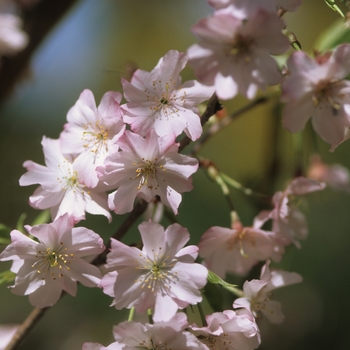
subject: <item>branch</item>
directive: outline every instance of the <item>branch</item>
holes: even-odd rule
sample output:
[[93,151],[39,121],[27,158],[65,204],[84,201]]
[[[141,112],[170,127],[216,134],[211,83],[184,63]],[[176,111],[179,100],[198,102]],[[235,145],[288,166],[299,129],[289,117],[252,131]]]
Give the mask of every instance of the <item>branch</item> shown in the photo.
[[[198,143],[196,143],[191,152],[192,155],[197,154],[203,146],[208,139],[217,133],[225,127],[229,125],[232,121],[244,113],[255,107],[260,104],[264,103],[268,101],[268,97],[262,97],[258,98],[230,115],[223,119],[219,122],[212,125],[208,131],[201,137]],[[209,103],[208,106],[209,108]]]
[[32,55],[48,33],[67,11],[77,0],[41,0],[37,5],[32,8],[24,9],[22,13],[23,15],[24,29],[27,33],[29,35],[30,41],[27,47],[15,56],[9,57],[3,57],[0,72],[0,103],[11,93],[17,81],[21,78],[29,63]]
[[[207,107],[205,111],[201,117],[201,125],[203,126],[209,119],[212,116],[217,112],[222,109],[222,106],[221,106],[215,93],[214,93],[209,100],[208,103]],[[187,136],[180,141],[179,152],[181,152],[191,141],[191,139]]]
[[49,308],[34,308],[27,318],[21,325],[13,337],[11,341],[4,350],[13,350],[17,349],[24,339],[43,316],[44,314]]

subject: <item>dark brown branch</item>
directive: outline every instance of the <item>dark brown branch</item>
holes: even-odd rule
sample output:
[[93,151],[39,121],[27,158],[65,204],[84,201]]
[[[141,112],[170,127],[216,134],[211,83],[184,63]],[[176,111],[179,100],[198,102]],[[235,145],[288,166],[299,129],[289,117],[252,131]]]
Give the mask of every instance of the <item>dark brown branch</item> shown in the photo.
[[[201,125],[203,126],[209,119],[212,116],[217,112],[222,109],[222,106],[221,106],[215,93],[214,93],[209,100],[208,103],[207,107],[205,111],[201,117]],[[187,136],[180,141],[179,152],[181,152],[191,141],[191,139]]]
[[25,30],[29,36],[29,45],[15,56],[11,57],[3,57],[0,72],[0,103],[11,93],[16,83],[21,77],[28,66],[33,53],[48,33],[67,11],[77,0],[41,0],[37,5],[31,8],[27,8],[23,10],[22,15]]
[[[133,209],[125,220],[121,225],[113,236],[112,238],[119,240],[121,239],[130,228],[136,221],[145,211],[147,208],[148,203],[147,202],[143,200],[139,200],[136,204]],[[110,242],[109,242],[106,247],[105,251],[98,256],[97,255],[96,259],[91,263],[97,266],[102,265],[106,263],[106,257],[110,250]]]
[[31,330],[39,321],[43,316],[44,314],[48,309],[49,308],[44,308],[42,309],[38,308],[34,308],[27,318],[21,325],[13,337],[11,341],[4,350],[13,350],[17,349],[27,335]]
[[256,106],[264,103],[268,101],[268,97],[262,97],[258,98],[247,105],[241,108],[235,112],[223,119],[219,122],[212,125],[209,130],[205,133],[195,145],[191,153],[193,155],[197,154],[199,151],[203,146],[208,139],[228,125],[235,119]]

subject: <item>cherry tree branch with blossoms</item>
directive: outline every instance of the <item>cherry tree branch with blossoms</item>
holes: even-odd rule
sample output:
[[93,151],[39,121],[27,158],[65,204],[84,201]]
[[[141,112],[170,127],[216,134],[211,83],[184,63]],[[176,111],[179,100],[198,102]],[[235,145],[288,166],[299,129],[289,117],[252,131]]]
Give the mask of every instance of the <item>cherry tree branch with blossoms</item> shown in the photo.
[[[84,350],[119,349],[193,349],[244,350],[257,349],[265,339],[262,319],[276,324],[284,321],[281,303],[274,298],[273,290],[305,281],[301,274],[277,267],[290,249],[302,249],[302,242],[308,235],[307,216],[301,206],[305,197],[324,190],[326,185],[350,193],[350,175],[342,166],[327,166],[319,156],[307,153],[299,136],[294,152],[307,155],[309,170],[297,177],[302,159],[277,181],[271,176],[273,193],[262,194],[257,184],[242,183],[220,171],[214,159],[205,159],[198,155],[207,141],[218,139],[218,132],[246,113],[268,101],[275,106],[283,127],[292,133],[302,132],[310,118],[313,129],[330,147],[332,152],[350,137],[350,102],[347,96],[350,43],[336,43],[327,50],[310,54],[301,50],[300,39],[288,30],[288,21],[281,18],[289,11],[296,16],[303,0],[207,0],[213,12],[193,25],[192,30],[198,40],[183,53],[172,48],[156,61],[150,71],[136,68],[129,80],[121,79],[122,91],[106,91],[97,105],[93,92],[85,88],[68,111],[66,120],[58,139],[42,136],[44,165],[27,159],[22,166],[27,170],[18,181],[21,186],[37,185],[29,200],[30,207],[50,212],[50,219],[42,215],[31,225],[18,224],[14,231],[1,226],[6,233],[0,260],[13,262],[1,281],[9,281],[11,293],[27,297],[34,309],[17,331],[2,347],[7,350],[17,349],[48,308],[53,306],[66,294],[76,297],[78,284],[102,290],[117,310],[130,309],[129,319],[113,327],[114,342],[105,346],[88,338],[80,347]],[[213,224],[198,235],[181,224],[188,193],[197,185],[195,174],[200,166],[219,187],[228,205],[224,214],[227,223],[218,222],[211,214],[187,209],[197,220],[212,219]],[[84,224],[91,215],[101,215],[110,223],[115,216],[125,214],[124,220],[107,242]],[[140,241],[128,246],[121,241],[142,217],[138,227]],[[228,185],[238,189],[254,203],[249,211],[230,191]],[[194,78],[183,82],[181,73],[187,64],[193,69]],[[231,99],[248,99],[244,106],[229,112]],[[225,146],[222,150],[228,163],[235,162],[236,152]],[[200,317],[191,314],[192,305],[198,305]],[[191,142],[194,147],[186,154],[182,152]],[[196,201],[198,208],[208,204],[201,199]],[[220,299],[220,287],[228,294]],[[141,322],[147,313],[148,323]],[[22,36],[22,49],[27,36]]]

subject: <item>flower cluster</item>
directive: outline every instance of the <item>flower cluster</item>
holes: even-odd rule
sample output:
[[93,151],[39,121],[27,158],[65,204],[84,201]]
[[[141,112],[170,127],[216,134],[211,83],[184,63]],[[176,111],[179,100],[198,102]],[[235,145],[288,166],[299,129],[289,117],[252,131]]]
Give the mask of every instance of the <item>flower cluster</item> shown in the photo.
[[[280,323],[284,319],[279,302],[272,299],[272,290],[303,281],[299,273],[270,269],[270,262],[280,263],[288,246],[301,247],[300,240],[305,239],[308,233],[306,218],[298,206],[302,196],[325,189],[326,184],[350,193],[349,172],[341,166],[327,166],[315,156],[308,170],[308,177],[300,176],[302,165],[296,167],[293,178],[283,191],[270,192],[268,205],[262,204],[251,217],[250,225],[243,224],[231,199],[227,183],[250,195],[254,192],[217,172],[211,174],[207,165],[192,149],[191,155],[180,154],[186,141],[204,142],[211,131],[202,137],[203,125],[211,115],[201,118],[199,105],[209,99],[215,102],[214,112],[208,107],[204,114],[213,114],[221,108],[219,101],[231,99],[240,93],[250,100],[261,90],[280,83],[283,106],[283,126],[291,132],[301,131],[311,117],[313,128],[334,149],[350,136],[350,83],[346,78],[350,71],[350,44],[344,44],[327,53],[316,53],[313,59],[301,50],[290,55],[283,70],[273,55],[285,54],[291,46],[286,33],[286,24],[281,17],[288,11],[296,11],[302,0],[207,0],[214,9],[213,14],[193,25],[193,31],[200,41],[188,48],[187,53],[169,50],[150,72],[137,69],[129,81],[121,79],[123,92],[107,91],[97,106],[92,90],[85,89],[67,113],[67,121],[58,139],[42,138],[45,166],[27,159],[23,165],[27,172],[18,180],[21,186],[40,185],[29,198],[30,205],[39,210],[50,209],[51,221],[11,231],[11,243],[0,253],[0,261],[12,261],[11,271],[16,275],[11,289],[14,294],[28,296],[30,303],[40,309],[54,305],[64,292],[76,296],[78,282],[88,287],[97,287],[112,298],[112,304],[117,310],[130,309],[129,321],[113,327],[114,342],[106,347],[98,343],[86,342],[82,350],[170,349],[227,350],[254,350],[262,344],[258,320],[264,316],[272,323]],[[192,175],[199,169],[199,163],[220,186],[230,206],[231,223],[230,227],[212,226],[203,233],[197,245],[186,245],[192,237],[187,229],[176,222],[183,193],[193,190]],[[86,219],[87,214],[104,215],[110,223],[113,215],[133,212],[125,221],[125,227],[137,220],[135,203],[147,204],[147,220],[139,223],[140,241],[130,246],[112,237],[106,245],[98,234],[87,228],[75,225]],[[221,285],[237,297],[226,310],[218,311],[210,304],[205,318],[200,305],[203,300],[203,290],[208,282]],[[2,20],[0,13],[0,54],[12,51],[4,44],[3,27],[11,27],[20,47],[25,45],[26,37],[13,29],[19,24],[13,19]],[[258,264],[262,265],[260,278],[244,282],[242,289],[225,281],[228,274],[244,277]],[[202,324],[197,321],[190,324],[187,313],[180,311],[194,305],[198,306]],[[188,62],[197,78],[183,83],[180,74]],[[149,323],[131,321],[134,312],[148,312]],[[166,229],[160,223],[163,219],[172,222]]]

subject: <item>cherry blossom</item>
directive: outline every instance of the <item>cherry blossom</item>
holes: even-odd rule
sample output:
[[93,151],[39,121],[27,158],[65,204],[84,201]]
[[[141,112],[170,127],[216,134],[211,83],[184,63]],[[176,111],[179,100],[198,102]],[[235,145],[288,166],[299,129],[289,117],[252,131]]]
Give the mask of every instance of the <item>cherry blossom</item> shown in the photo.
[[150,73],[139,69],[135,72],[130,83],[124,79],[122,80],[124,95],[128,103],[122,106],[125,112],[124,121],[130,124],[133,131],[143,136],[145,136],[153,127],[159,137],[175,134],[177,136],[184,131],[188,137],[194,140],[198,139],[202,133],[202,129],[198,112],[197,105],[206,100],[213,94],[214,89],[203,85],[194,80],[188,81],[183,84],[181,82],[180,72],[186,65],[188,58],[185,53],[181,53],[175,50],[171,50],[163,57],[159,61],[156,67]]
[[138,225],[142,237],[143,245],[142,251],[135,247],[131,247],[111,238],[111,250],[107,257],[107,270],[113,272],[104,276],[101,283],[105,293],[115,298],[112,304],[118,309],[135,307],[136,312],[142,312],[154,307],[153,319],[157,322],[170,320],[177,312],[178,308],[182,309],[190,304],[196,304],[202,300],[200,289],[206,285],[207,269],[203,266],[194,262],[198,254],[198,247],[194,246],[183,247],[189,239],[189,232],[178,224],[171,224],[165,231],[161,225],[149,221]]
[[285,191],[281,192],[281,191],[276,192],[272,200],[275,208],[271,211],[265,210],[259,213],[255,220],[257,225],[263,225],[267,220],[272,219],[273,223],[272,227],[272,231],[279,235],[286,246],[293,242],[297,247],[301,247],[298,240],[306,238],[308,231],[305,216],[296,206],[294,199],[298,196],[317,191],[323,190],[326,185],[315,180],[299,177],[293,180],[287,187]]
[[208,350],[208,348],[204,345],[192,334],[184,330],[187,325],[186,315],[180,312],[167,322],[161,322],[153,324],[144,324],[137,322],[124,322],[114,327],[113,331],[116,342],[105,348],[98,344],[94,343],[85,343],[82,350],[105,350],[103,349],[117,350],[121,349],[126,350],[142,349],[163,350],[169,349],[174,350],[184,350],[188,349],[195,350]]
[[127,131],[118,141],[122,151],[113,154],[106,158],[105,166],[97,168],[100,180],[110,186],[118,187],[118,189],[109,195],[108,202],[109,208],[119,214],[123,214],[132,210],[135,197],[140,197],[149,202],[156,196],[160,197],[163,204],[171,208],[176,215],[181,201],[181,193],[190,191],[192,188],[192,182],[190,177],[198,168],[198,160],[184,155],[178,154],[178,145],[175,141],[175,135],[171,135],[160,138],[153,130],[144,138],[137,134]]
[[25,226],[26,231],[37,240],[33,240],[16,229],[11,232],[12,243],[0,254],[0,261],[13,260],[11,271],[17,274],[14,285],[10,288],[15,295],[29,295],[29,300],[32,305],[41,308],[54,305],[59,299],[63,290],[75,297],[77,290],[77,281],[88,287],[97,287],[100,282],[101,274],[98,268],[85,261],[83,257],[99,254],[105,249],[102,238],[93,231],[82,227],[73,228],[74,224],[74,218],[64,214],[51,224],[43,224],[32,227],[28,225]]
[[93,188],[97,186],[99,180],[95,171],[96,166],[102,165],[106,157],[111,154],[118,151],[119,147],[117,141],[123,133],[125,129],[125,125],[122,119],[122,114],[119,104],[123,96],[118,92],[110,91],[104,94],[98,108],[97,109],[93,94],[90,90],[86,89],[81,94],[78,100],[75,104],[69,111],[67,115],[68,122],[60,136],[61,146],[62,153],[72,155],[76,157],[80,154],[84,159],[84,166],[80,174],[80,178],[88,187]]
[[272,294],[271,292],[276,289],[285,286],[302,282],[302,277],[297,273],[278,270],[274,271],[270,271],[269,267],[270,261],[267,261],[265,265],[262,268],[260,278],[259,280],[246,281],[243,286],[244,297],[236,299],[232,307],[250,309],[253,314],[257,317],[263,315],[272,323],[279,323],[283,322],[284,317],[281,311],[281,306],[279,302],[271,299]]
[[79,156],[74,159],[73,156],[64,157],[60,149],[59,140],[54,140],[49,138],[43,137],[42,143],[46,166],[40,165],[32,161],[27,161],[22,165],[29,171],[20,178],[19,182],[21,186],[26,186],[34,184],[40,184],[40,187],[35,190],[34,194],[30,197],[29,201],[32,206],[38,209],[51,209],[51,216],[54,219],[66,213],[70,215],[74,216],[76,222],[85,219],[85,212],[103,215],[110,221],[111,217],[107,204],[107,194],[102,191],[106,190],[102,184],[94,189],[87,187],[80,175],[85,166],[84,159]]
[[230,310],[226,310],[222,312],[217,312],[207,316],[206,317],[207,326],[201,328],[194,325],[189,326],[193,332],[209,349],[222,350],[249,350],[258,348],[260,344],[260,335],[258,327],[251,312],[247,310],[240,309],[236,311]]
[[275,14],[267,12],[261,9],[246,21],[233,15],[234,14],[223,9],[215,12],[213,16],[199,21],[191,30],[202,40],[199,44],[192,45],[187,52],[190,64],[193,68],[198,79],[203,83],[209,85],[214,85],[218,97],[222,99],[231,99],[240,92],[251,100],[256,94],[258,88],[265,89],[267,85],[276,85],[283,79],[276,62],[270,55],[283,54],[289,47],[289,43],[286,37],[282,34],[283,22]]
[[22,23],[21,19],[17,16],[13,14],[7,13],[0,13],[0,56],[12,54],[16,53],[24,48],[27,44],[29,40],[27,34],[21,30]]
[[13,324],[7,324],[5,325],[0,325],[0,350],[5,350],[7,346],[8,346],[12,339],[15,334],[20,326],[21,325]]
[[275,261],[280,261],[284,252],[284,245],[279,242],[278,237],[274,232],[263,231],[257,223],[252,227],[244,227],[240,222],[235,224],[232,229],[228,228],[215,226],[206,231],[203,235],[198,245],[200,256],[205,259],[205,265],[212,271],[222,278],[225,278],[227,272],[233,273],[239,275],[246,275],[252,267],[259,261],[264,261],[268,258],[272,258]]
[[307,54],[301,51],[294,52],[288,60],[287,63],[289,74],[281,85],[283,93],[282,98],[286,105],[283,112],[283,124],[286,129],[293,133],[300,131],[303,129],[307,121],[311,118],[313,127],[323,140],[330,144],[332,152],[340,143],[349,138],[350,116],[350,82],[343,79],[350,73],[350,44],[345,44],[336,48],[333,52],[329,52],[322,55],[318,54],[314,59],[310,58]]
[[312,179],[321,182],[325,183],[334,189],[345,192],[350,193],[350,173],[348,169],[343,166],[339,164],[328,165],[324,163],[318,155],[314,155],[311,159],[311,163],[307,171],[307,176]]

